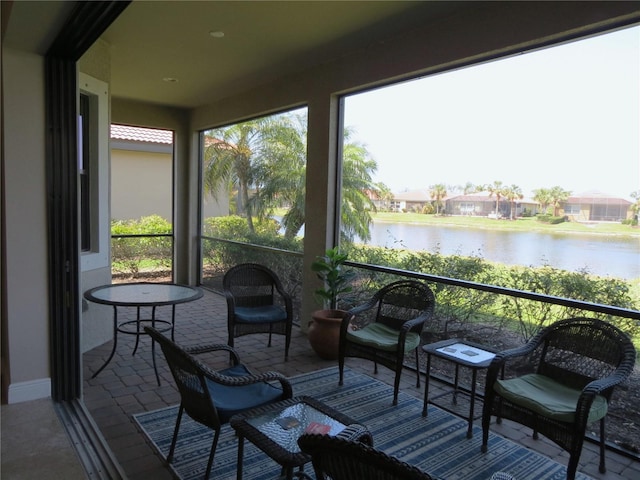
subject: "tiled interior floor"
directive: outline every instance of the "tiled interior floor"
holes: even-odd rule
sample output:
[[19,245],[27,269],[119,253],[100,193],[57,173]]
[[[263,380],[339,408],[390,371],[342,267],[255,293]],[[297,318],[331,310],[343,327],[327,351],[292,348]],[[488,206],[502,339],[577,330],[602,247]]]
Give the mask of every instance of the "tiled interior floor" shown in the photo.
[[2,435],[1,450],[1,469],[0,476],[4,479],[23,480],[48,479],[55,480],[78,479],[86,478],[85,471],[68,435],[55,411],[51,399],[40,399],[38,400],[8,405],[2,405],[1,422]]
[[[142,338],[136,355],[132,356],[134,337],[120,334],[116,353],[110,364],[93,380],[90,376],[102,365],[112,349],[111,341],[84,354],[84,402],[129,479],[172,479],[172,475],[163,462],[136,427],[131,415],[179,403],[179,396],[160,350],[155,353],[162,384],[157,386],[151,360],[150,342],[147,337]],[[271,349],[266,347],[266,335],[250,335],[235,340],[243,362],[257,372],[272,370],[291,376],[336,365],[336,361],[328,361],[318,358],[309,346],[306,335],[295,326],[288,362],[284,362],[284,338],[275,335]],[[221,295],[205,291],[205,295],[197,301],[177,306],[175,339],[177,343],[187,346],[209,343],[226,343],[226,303]],[[597,448],[594,444],[586,443],[578,470],[596,479],[615,480],[640,478],[640,462],[612,452],[607,452],[607,474],[599,474]],[[546,439],[532,440],[530,431],[505,420],[501,425],[492,425],[493,431],[564,464],[569,457]],[[414,371],[405,371],[402,377],[401,390],[422,399],[423,388],[416,389]],[[347,359],[347,367],[373,375],[373,363],[356,359]],[[3,478],[56,478],[45,476],[5,476],[5,406],[3,406],[3,444],[2,457]],[[382,366],[376,377],[392,385],[393,373]],[[221,359],[219,364],[212,364],[212,368],[223,368],[227,362]],[[63,478],[84,478],[73,471]],[[158,310],[160,317],[171,315],[168,306],[166,311]],[[132,310],[128,314],[132,319],[136,312]],[[32,468],[25,463],[25,470]],[[439,382],[431,382],[432,388]]]

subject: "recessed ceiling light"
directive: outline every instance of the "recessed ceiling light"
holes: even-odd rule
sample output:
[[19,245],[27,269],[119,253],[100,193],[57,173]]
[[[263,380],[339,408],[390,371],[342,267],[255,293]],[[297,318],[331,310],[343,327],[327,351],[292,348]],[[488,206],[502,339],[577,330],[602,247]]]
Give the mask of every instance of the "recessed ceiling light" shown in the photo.
[[177,78],[169,77],[164,77],[163,80],[164,82],[171,83],[177,83],[178,81],[178,79]]
[[209,32],[210,36],[211,36],[215,38],[222,38],[225,36],[224,32],[220,31],[211,31]]

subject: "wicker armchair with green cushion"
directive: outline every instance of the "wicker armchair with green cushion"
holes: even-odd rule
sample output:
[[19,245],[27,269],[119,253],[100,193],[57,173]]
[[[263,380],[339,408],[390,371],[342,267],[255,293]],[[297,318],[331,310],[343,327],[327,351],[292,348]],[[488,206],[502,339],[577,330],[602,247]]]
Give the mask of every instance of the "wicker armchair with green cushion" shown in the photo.
[[[540,432],[570,454],[567,470],[567,479],[571,480],[575,478],[587,426],[596,421],[600,421],[600,472],[605,473],[605,417],[615,386],[623,382],[633,371],[636,355],[635,349],[629,337],[615,326],[600,320],[584,318],[572,318],[557,322],[545,328],[523,346],[497,354],[488,369],[482,423],[483,432],[482,451],[486,453],[491,416],[495,415],[499,423],[503,417],[533,428],[535,439]],[[505,365],[515,361],[522,361],[531,366],[531,372],[512,378],[500,379],[500,373]]]
[[228,321],[228,345],[233,347],[235,338],[245,335],[257,333],[268,333],[268,346],[271,346],[272,334],[285,335],[285,360],[287,359],[290,345],[293,320],[293,311],[291,297],[284,289],[278,276],[269,268],[260,264],[244,263],[230,268],[223,277],[223,288],[227,303]]
[[[414,350],[416,365],[420,365],[418,347],[423,326],[432,317],[435,306],[435,296],[426,284],[412,280],[402,280],[387,285],[381,289],[366,303],[350,310],[341,323],[339,346],[339,384],[343,385],[343,374],[346,357],[358,357],[374,361],[375,374],[379,363],[395,372],[393,405],[397,404],[400,381],[405,355]],[[420,374],[417,368],[417,387],[420,388]]]
[[[364,442],[365,438],[356,439],[347,437],[342,432],[336,436],[313,434],[303,434],[298,441],[301,450],[311,456],[316,480],[346,480],[365,479],[388,480],[433,480],[431,476],[417,468],[388,455],[372,446],[372,442]],[[299,471],[295,477],[309,480],[313,477]]]
[[[183,412],[196,421],[215,431],[207,467],[204,479],[208,478],[213,464],[214,456],[222,425],[228,422],[232,416],[243,411],[292,397],[292,388],[285,376],[275,372],[270,372],[254,375],[243,365],[234,349],[224,344],[211,345],[191,348],[182,348],[158,331],[150,327],[145,327],[145,331],[156,342],[160,344],[179,391],[181,399],[167,462],[171,463],[178,435]],[[216,371],[209,368],[194,356],[215,351],[224,351],[230,353],[232,360],[232,366],[223,370]]]

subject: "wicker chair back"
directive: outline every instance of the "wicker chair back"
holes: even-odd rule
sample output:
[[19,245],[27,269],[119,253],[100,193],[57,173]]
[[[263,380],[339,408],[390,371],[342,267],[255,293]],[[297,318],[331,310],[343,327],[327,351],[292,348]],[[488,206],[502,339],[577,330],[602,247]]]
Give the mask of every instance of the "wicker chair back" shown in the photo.
[[316,480],[352,480],[356,479],[379,480],[433,480],[431,476],[423,471],[383,452],[363,443],[326,435],[306,434],[300,437],[298,443],[303,451],[311,456]]

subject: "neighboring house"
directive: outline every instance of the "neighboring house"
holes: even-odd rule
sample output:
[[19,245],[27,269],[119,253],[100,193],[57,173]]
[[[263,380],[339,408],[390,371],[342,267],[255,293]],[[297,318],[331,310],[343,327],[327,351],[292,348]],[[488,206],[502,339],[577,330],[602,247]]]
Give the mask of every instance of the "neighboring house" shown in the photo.
[[[169,130],[151,129],[112,124],[110,130],[111,146],[111,220],[136,220],[145,216],[158,215],[173,223],[172,207],[173,177],[173,132]],[[227,195],[222,195],[219,201],[209,198],[204,200],[203,217],[227,215],[229,211]]]
[[621,198],[613,197],[605,193],[597,191],[589,191],[578,195],[569,197],[565,203],[561,206],[561,214],[567,216],[570,220],[579,222],[598,221],[604,221],[619,222],[626,219],[632,218],[632,212],[631,210],[632,202]]
[[[495,195],[491,196],[488,192],[479,192],[477,193],[460,195],[449,197],[445,200],[446,209],[445,213],[449,215],[484,216],[496,216],[496,199]],[[501,196],[499,203],[498,216],[504,218],[510,218],[512,205],[515,205],[514,217],[522,216],[525,210],[533,214],[537,212],[538,206],[536,202],[530,199],[524,198],[517,201],[513,204],[508,200]]]
[[397,212],[413,212],[417,211],[420,212],[426,204],[431,204],[432,202],[428,189],[419,189],[415,190],[406,191],[394,194],[393,200],[391,201],[390,210]]
[[111,169],[111,220],[130,220],[152,215],[158,215],[171,222],[172,218],[173,148],[173,131],[115,125],[111,125],[110,131]]

